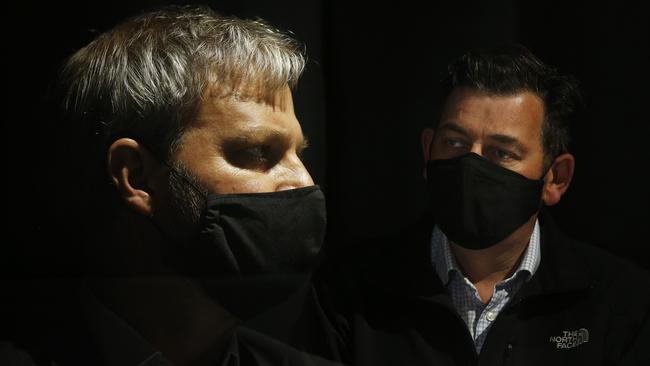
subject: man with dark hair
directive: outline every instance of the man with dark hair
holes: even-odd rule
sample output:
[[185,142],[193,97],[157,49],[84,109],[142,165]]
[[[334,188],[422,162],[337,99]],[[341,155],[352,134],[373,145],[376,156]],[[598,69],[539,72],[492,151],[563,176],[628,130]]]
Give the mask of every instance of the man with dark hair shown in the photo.
[[649,296],[635,296],[638,289],[648,285],[647,274],[593,248],[573,242],[561,235],[542,206],[556,205],[569,187],[574,171],[575,160],[568,150],[569,127],[579,106],[580,96],[575,81],[546,65],[523,47],[470,52],[451,63],[444,84],[445,105],[435,127],[422,132],[422,140],[434,225],[431,236],[432,259],[436,274],[470,335],[480,363],[493,364],[512,360],[516,364],[576,362],[582,364],[617,363],[634,349],[633,343],[649,313]]
[[[291,90],[306,65],[302,46],[288,35],[259,20],[246,20],[218,15],[206,7],[170,7],[133,17],[104,33],[71,56],[64,65],[61,78],[66,122],[73,132],[63,136],[66,142],[77,142],[69,136],[85,136],[89,150],[72,149],[76,157],[88,160],[74,172],[89,171],[85,176],[65,183],[82,182],[75,192],[83,197],[71,223],[83,231],[82,277],[48,281],[32,294],[35,301],[22,299],[27,320],[20,320],[14,345],[0,348],[0,364],[10,357],[23,360],[24,354],[10,350],[25,348],[38,364],[127,366],[132,365],[214,365],[317,364],[331,355],[325,351],[315,354],[299,352],[327,341],[327,333],[314,335],[298,328],[304,313],[317,311],[308,279],[317,261],[325,233],[325,198],[299,158],[307,143],[293,109]],[[75,166],[73,156],[65,166]]]
[[557,204],[571,183],[576,159],[568,151],[568,130],[581,101],[575,81],[546,65],[522,46],[510,47],[471,51],[451,63],[443,83],[445,100],[437,123],[422,132],[422,144],[430,202],[430,211],[418,228],[369,247],[359,247],[357,258],[332,264],[334,273],[352,273],[356,263],[366,262],[353,281],[342,278],[336,291],[324,284],[321,291],[339,299],[356,299],[347,303],[338,329],[356,347],[349,349],[354,360],[367,360],[373,352],[377,364],[400,360],[405,364],[458,365],[649,365],[650,279],[648,273],[625,261],[562,235],[543,207]]

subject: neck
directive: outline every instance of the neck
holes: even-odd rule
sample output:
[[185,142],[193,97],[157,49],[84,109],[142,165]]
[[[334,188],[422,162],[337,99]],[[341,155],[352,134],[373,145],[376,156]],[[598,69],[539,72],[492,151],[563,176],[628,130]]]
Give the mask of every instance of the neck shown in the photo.
[[450,247],[453,254],[464,275],[476,286],[482,299],[487,302],[491,297],[495,284],[511,276],[519,265],[524,253],[528,246],[536,221],[536,214],[531,219],[502,241],[491,247],[480,250],[473,250],[464,248],[452,242],[450,243]]
[[[138,331],[142,336],[176,365],[190,365],[213,364],[218,361],[237,323],[236,318],[210,299],[199,286],[190,279],[170,271],[164,264],[162,252],[164,240],[148,219],[132,213],[121,214],[110,233],[100,247],[104,249],[100,252],[104,271],[111,275],[95,278],[91,283],[91,288],[101,302]],[[106,268],[105,263],[118,263],[115,268]]]

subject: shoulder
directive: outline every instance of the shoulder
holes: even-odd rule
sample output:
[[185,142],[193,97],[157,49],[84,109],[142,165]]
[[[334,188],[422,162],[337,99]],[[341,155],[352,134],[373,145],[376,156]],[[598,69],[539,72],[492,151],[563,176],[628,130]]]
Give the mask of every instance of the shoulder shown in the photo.
[[580,242],[572,242],[573,250],[582,257],[593,279],[594,288],[599,295],[610,300],[609,304],[614,313],[627,314],[633,312],[646,314],[650,312],[650,272],[628,260],[607,252],[592,245]]
[[611,282],[620,281],[646,284],[650,284],[650,272],[634,263],[624,258],[617,256],[593,245],[579,241],[570,240],[569,243],[575,253],[580,255],[588,266],[591,272],[602,282]]
[[[625,314],[645,317],[650,311],[650,272],[626,259],[615,255],[593,245],[567,237],[560,231],[550,219],[546,218],[542,225],[542,242],[547,242],[542,251],[542,259],[549,258],[543,253],[544,249],[553,252],[554,262],[567,266],[575,266],[578,270],[573,271],[573,273],[582,272],[589,281],[594,301],[598,301],[610,307],[613,313]],[[564,269],[554,268],[559,273],[572,273]],[[547,239],[543,238],[546,233]]]
[[341,283],[345,287],[369,280],[383,283],[404,280],[404,275],[410,276],[415,269],[431,266],[430,255],[432,221],[424,214],[417,222],[386,235],[367,238],[341,238],[328,243],[329,248],[322,265],[318,271],[320,279]]
[[37,364],[29,353],[23,349],[18,347],[11,342],[7,341],[0,341],[0,364],[4,365],[27,366],[36,366]]
[[422,287],[426,287],[429,279],[436,277],[432,267],[430,242],[432,223],[425,217],[412,225],[385,236],[333,243],[334,250],[329,251],[323,264],[314,277],[318,294],[323,299],[328,298],[336,308],[349,315],[365,311],[368,304],[376,305],[376,296],[380,296],[384,300],[409,294],[422,292]]

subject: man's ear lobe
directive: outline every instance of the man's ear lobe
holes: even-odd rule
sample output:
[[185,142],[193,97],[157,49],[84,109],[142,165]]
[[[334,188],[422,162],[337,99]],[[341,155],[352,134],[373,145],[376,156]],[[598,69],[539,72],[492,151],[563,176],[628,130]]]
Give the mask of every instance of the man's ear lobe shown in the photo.
[[113,183],[117,188],[120,196],[128,207],[145,216],[151,216],[153,213],[152,194],[154,193],[151,184],[153,165],[152,156],[150,152],[135,140],[128,138],[120,138],[111,144],[108,150],[108,165],[109,175]]
[[545,181],[542,198],[546,206],[551,206],[557,204],[569,187],[573,177],[575,166],[575,160],[574,156],[568,153],[566,153],[559,156],[555,159],[551,168],[545,177]]

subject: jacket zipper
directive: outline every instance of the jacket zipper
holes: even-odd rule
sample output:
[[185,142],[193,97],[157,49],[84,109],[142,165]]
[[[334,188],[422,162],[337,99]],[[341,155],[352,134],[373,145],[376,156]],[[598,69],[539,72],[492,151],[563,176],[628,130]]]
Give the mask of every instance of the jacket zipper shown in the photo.
[[504,352],[503,360],[502,362],[502,366],[506,366],[511,364],[510,359],[511,361],[513,349],[513,345],[512,343],[508,343]]

